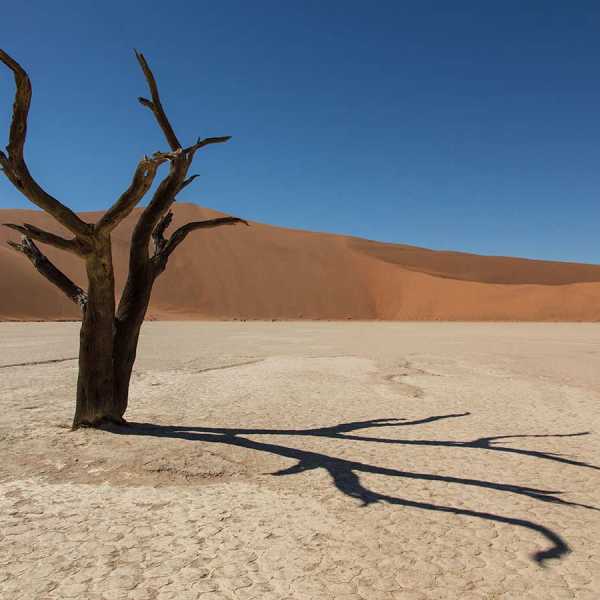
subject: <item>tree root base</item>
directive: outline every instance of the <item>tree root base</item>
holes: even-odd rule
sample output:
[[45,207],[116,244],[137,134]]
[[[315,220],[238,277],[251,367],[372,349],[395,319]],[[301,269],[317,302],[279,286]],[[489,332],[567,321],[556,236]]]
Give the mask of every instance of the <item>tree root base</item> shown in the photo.
[[89,428],[105,430],[109,430],[120,427],[130,427],[129,423],[121,417],[106,416],[93,421],[82,421],[77,423],[73,423],[72,428],[71,426],[72,431],[83,428]]

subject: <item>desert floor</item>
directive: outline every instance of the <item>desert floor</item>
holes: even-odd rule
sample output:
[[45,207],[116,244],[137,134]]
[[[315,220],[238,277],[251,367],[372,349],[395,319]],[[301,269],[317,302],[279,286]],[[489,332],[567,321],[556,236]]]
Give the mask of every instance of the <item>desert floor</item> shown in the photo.
[[600,395],[600,324],[561,324],[154,322],[145,324],[127,417],[137,425],[114,432],[69,430],[77,372],[78,323],[0,324],[0,596],[4,599],[274,599],[600,599]]

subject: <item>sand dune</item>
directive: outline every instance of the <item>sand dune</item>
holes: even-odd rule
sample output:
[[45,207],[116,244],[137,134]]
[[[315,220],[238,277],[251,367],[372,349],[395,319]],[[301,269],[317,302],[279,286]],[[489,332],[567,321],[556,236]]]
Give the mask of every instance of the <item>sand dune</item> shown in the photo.
[[[251,227],[229,227],[196,233],[189,237],[172,258],[168,269],[157,282],[148,316],[157,319],[377,319],[403,320],[600,320],[600,266],[475,255],[457,252],[444,252],[397,244],[388,244],[344,236],[294,230],[253,223]],[[69,319],[78,317],[78,309],[37,274],[25,259],[6,247],[6,239],[18,239],[15,233],[2,228],[0,234],[0,319],[31,320]],[[114,250],[118,289],[122,287],[127,261],[129,235],[137,215],[137,210],[114,232]],[[43,212],[24,210],[0,210],[0,222],[32,223],[56,232],[61,230]],[[47,254],[79,284],[86,284],[80,259],[49,248]],[[221,213],[191,204],[177,204],[174,224],[211,217]],[[82,218],[93,221],[99,213],[85,213]]]

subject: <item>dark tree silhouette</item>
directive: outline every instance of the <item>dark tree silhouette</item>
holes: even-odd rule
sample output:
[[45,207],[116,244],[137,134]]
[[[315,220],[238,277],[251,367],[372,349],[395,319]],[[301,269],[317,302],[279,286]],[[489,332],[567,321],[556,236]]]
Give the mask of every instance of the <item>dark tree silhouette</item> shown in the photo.
[[[166,238],[164,234],[172,219],[171,208],[179,192],[193,181],[195,177],[187,175],[196,152],[205,146],[226,142],[230,136],[202,138],[192,145],[183,148],[162,106],[156,81],[143,54],[135,52],[149,88],[151,99],[140,97],[138,101],[152,112],[171,150],[144,156],[137,165],[129,186],[96,223],[88,223],[43,189],[30,173],[23,155],[32,90],[27,72],[10,56],[0,49],[0,61],[13,72],[16,87],[7,153],[0,152],[0,167],[12,184],[33,203],[53,217],[72,237],[63,237],[28,224],[4,224],[22,234],[22,242],[9,244],[16,250],[23,253],[40,273],[80,307],[82,312],[76,406],[73,427],[100,426],[110,423],[123,423],[128,401],[129,382],[136,355],[139,334],[148,306],[153,285],[157,277],[163,272],[172,253],[193,230],[247,222],[236,217],[226,217],[185,224]],[[110,234],[131,212],[153,185],[159,166],[168,163],[168,172],[143,210],[132,234],[127,282],[117,307],[115,296],[115,286]],[[88,284],[86,292],[68,278],[44,255],[35,242],[40,242],[75,254],[85,261]]]

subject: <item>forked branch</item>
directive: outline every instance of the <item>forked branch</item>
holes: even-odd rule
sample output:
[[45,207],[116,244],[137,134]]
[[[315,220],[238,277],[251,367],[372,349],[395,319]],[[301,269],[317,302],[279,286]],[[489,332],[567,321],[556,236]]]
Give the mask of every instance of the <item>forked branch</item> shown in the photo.
[[202,139],[198,138],[196,143],[184,149],[184,153],[187,155],[190,165],[196,151],[201,148],[205,146],[213,144],[224,143],[230,140],[232,136],[218,136],[216,137],[211,137]]
[[131,240],[130,265],[130,272],[147,268],[149,257],[149,243],[153,233],[158,224],[175,200],[176,195],[187,173],[187,161],[184,154],[180,153],[178,157],[171,161],[168,175],[160,183],[154,193],[152,198],[143,211],[134,229]]
[[150,109],[153,113],[166,138],[169,145],[173,151],[182,147],[166,115],[161,102],[157,84],[154,76],[143,54],[136,50],[135,53],[137,59],[143,72],[149,87],[151,95],[151,100],[141,97],[138,98],[140,104]]
[[195,152],[202,147],[213,144],[223,143],[229,140],[231,135],[200,139],[193,145],[184,149],[174,150],[169,156],[171,163],[169,173],[159,185],[147,207],[143,212],[133,234],[132,243],[136,262],[143,261],[147,256],[147,245],[152,234],[158,226],[161,219],[166,213],[174,202],[178,193],[192,182],[199,175],[193,175],[186,178],[187,173]]
[[24,254],[31,262],[39,273],[62,291],[65,295],[79,306],[83,311],[87,303],[87,294],[69,278],[56,267],[39,249],[30,237],[24,236],[20,243],[9,241],[8,244],[14,249]]
[[149,190],[154,180],[159,165],[167,161],[178,157],[181,152],[163,153],[158,152],[150,157],[146,156],[139,162],[130,185],[128,188],[102,217],[96,224],[96,230],[106,232],[110,232],[124,219],[128,216]]
[[166,249],[167,243],[164,238],[164,231],[167,225],[161,221],[165,216],[174,202],[177,194],[195,179],[195,175],[187,177],[188,171],[197,150],[205,146],[229,141],[230,136],[211,137],[202,139],[198,138],[197,142],[189,147],[183,148],[175,133],[162,105],[156,80],[143,54],[136,51],[136,57],[146,79],[151,95],[151,100],[143,97],[138,98],[139,102],[153,112],[156,120],[163,132],[171,149],[177,156],[172,158],[168,174],[158,187],[148,205],[144,210],[133,232],[130,259],[130,268],[135,272],[145,270],[149,263],[150,258],[148,248],[151,236],[154,240],[155,248],[155,256]]

